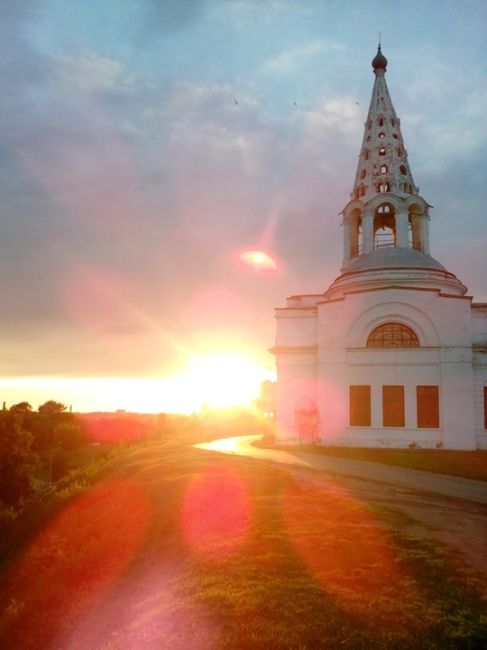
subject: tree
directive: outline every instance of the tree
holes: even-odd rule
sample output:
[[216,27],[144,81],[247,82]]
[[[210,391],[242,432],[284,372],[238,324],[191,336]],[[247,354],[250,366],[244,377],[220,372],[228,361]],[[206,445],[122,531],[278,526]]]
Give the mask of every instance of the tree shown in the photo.
[[38,464],[38,458],[32,449],[33,436],[21,427],[15,412],[4,411],[0,413],[0,506],[10,506],[17,508],[30,498],[34,491],[34,482],[33,473]]
[[62,422],[56,425],[53,434],[54,443],[65,450],[72,450],[84,443],[82,431],[80,425],[76,422],[68,422]]
[[67,407],[63,404],[54,400],[48,400],[43,404],[38,407],[38,413],[42,415],[49,416],[56,416],[65,413]]
[[34,435],[34,445],[36,450],[43,450],[51,448],[56,445],[56,436],[55,431],[61,424],[69,422],[73,420],[74,416],[70,413],[66,411],[66,406],[60,402],[53,400],[49,400],[38,407],[38,412],[32,414],[33,418],[29,418],[27,429]]
[[10,411],[14,412],[23,413],[28,413],[32,412],[32,407],[30,403],[26,401],[22,401],[10,407]]

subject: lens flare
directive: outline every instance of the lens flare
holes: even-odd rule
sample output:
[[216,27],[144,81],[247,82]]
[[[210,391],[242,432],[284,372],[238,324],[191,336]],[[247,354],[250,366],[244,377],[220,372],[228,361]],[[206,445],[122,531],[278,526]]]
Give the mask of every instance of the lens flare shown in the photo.
[[239,551],[247,536],[251,519],[251,501],[246,485],[236,471],[230,467],[214,465],[209,467],[190,484],[185,497],[182,510],[182,527],[185,539],[192,550],[205,561],[216,562],[224,560]]
[[261,250],[248,250],[241,253],[240,252],[239,259],[242,263],[253,270],[259,272],[270,272],[278,270],[279,266],[275,258],[269,254]]
[[[0,606],[9,601],[9,594],[13,594],[22,601],[22,607],[17,615],[29,621],[29,627],[38,630],[37,640],[39,647],[55,647],[54,641],[62,629],[78,620],[114,586],[135,556],[146,534],[152,510],[152,505],[146,492],[138,483],[127,480],[111,480],[98,485],[69,503],[54,520],[33,541],[10,572],[9,587],[2,595]],[[21,636],[23,627],[19,627],[14,616],[10,622],[16,635],[12,631],[11,647],[25,647]]]
[[415,598],[410,581],[394,553],[386,535],[364,505],[335,483],[326,488],[322,489],[293,486],[283,498],[283,522],[289,539],[297,553],[313,576],[327,593],[353,614],[364,618],[372,624],[380,623],[379,619],[399,620],[402,603]]

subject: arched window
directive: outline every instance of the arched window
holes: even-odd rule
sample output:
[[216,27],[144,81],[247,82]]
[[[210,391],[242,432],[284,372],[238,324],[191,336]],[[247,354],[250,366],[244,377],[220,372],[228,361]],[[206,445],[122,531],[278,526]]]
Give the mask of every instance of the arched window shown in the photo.
[[387,173],[388,169],[386,165],[382,165],[380,168],[380,173],[384,174]]
[[368,160],[369,156],[369,152],[366,148],[364,151],[363,157],[364,155],[364,160]]
[[365,178],[366,174],[366,170],[364,169],[363,168],[360,174],[360,178],[362,179]]
[[373,225],[374,239],[374,249],[387,246],[388,247],[396,245],[396,231],[395,212],[392,206],[388,204],[381,204],[375,212]]
[[374,348],[404,348],[419,347],[419,341],[417,336],[413,330],[407,326],[396,322],[388,322],[377,327],[371,332],[367,340],[367,347]]
[[378,135],[379,138],[383,138],[385,137],[385,133],[384,132],[380,132]]
[[382,182],[378,184],[378,191],[381,192],[381,193],[390,191],[390,186],[389,182]]
[[403,151],[401,147],[398,147],[397,152],[398,156],[401,157],[403,156]]
[[386,154],[386,149],[384,147],[380,147],[378,152],[379,154],[379,156],[385,156]]
[[379,118],[378,120],[378,124],[379,126],[383,126],[384,124],[384,120],[383,118]]
[[405,175],[407,174],[407,170],[406,166],[402,164],[401,166],[400,164],[400,170],[401,174]]

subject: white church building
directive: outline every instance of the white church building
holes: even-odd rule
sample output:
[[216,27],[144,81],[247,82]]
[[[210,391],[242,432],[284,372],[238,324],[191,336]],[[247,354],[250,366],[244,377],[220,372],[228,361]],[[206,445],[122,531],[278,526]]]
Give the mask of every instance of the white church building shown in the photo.
[[280,442],[315,442],[327,445],[464,449],[487,448],[487,304],[475,303],[460,280],[430,255],[429,205],[421,195],[412,177],[398,119],[385,80],[387,62],[380,48],[372,63],[375,80],[351,199],[343,210],[343,263],[340,274],[323,294],[294,295],[287,299],[286,307],[276,309],[277,334],[274,352],[277,369],[276,439]]

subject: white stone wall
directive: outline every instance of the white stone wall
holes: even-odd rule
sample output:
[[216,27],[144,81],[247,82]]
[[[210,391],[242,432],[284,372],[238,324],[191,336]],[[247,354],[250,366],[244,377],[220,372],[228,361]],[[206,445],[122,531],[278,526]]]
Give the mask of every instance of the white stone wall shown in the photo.
[[[477,445],[487,446],[487,436],[483,430],[483,386],[487,384],[487,354],[472,354],[472,333],[479,342],[484,336],[483,323],[487,323],[482,313],[472,325],[471,300],[442,294],[438,291],[397,288],[354,292],[352,286],[343,299],[318,302],[317,310],[291,308],[277,311],[278,420],[277,435],[282,440],[298,439],[294,420],[296,404],[305,396],[317,400],[320,414],[320,437],[323,444],[405,447],[413,443],[423,447],[443,446],[447,448],[472,449]],[[401,322],[415,330],[421,347],[408,349],[366,349],[367,337],[374,328],[383,323],[392,321]],[[417,429],[416,389],[417,385],[438,385],[440,398],[440,427],[436,429]],[[405,393],[405,427],[398,428],[382,427],[382,385],[404,385]],[[371,385],[372,427],[349,427],[349,385]]]
[[472,304],[472,338],[474,346],[487,347],[487,305],[478,305]]
[[484,389],[487,385],[487,349],[474,352],[473,360],[474,372],[474,417],[475,425],[476,447],[480,449],[487,449],[487,431],[485,428],[485,410],[486,406],[484,402]]
[[296,442],[299,438],[295,422],[296,409],[303,400],[313,400],[317,403],[318,399],[317,388],[317,369],[316,354],[311,350],[310,352],[297,352],[279,353],[277,357],[277,412],[276,435],[277,439],[283,442]]
[[317,343],[317,327],[316,310],[310,309],[279,309],[276,314],[277,324],[276,347],[284,347],[315,346]]
[[472,304],[472,336],[474,349],[473,358],[474,382],[474,414],[476,441],[477,448],[483,449],[487,449],[487,431],[485,428],[485,411],[486,405],[484,399],[484,389],[487,385],[487,304]]

